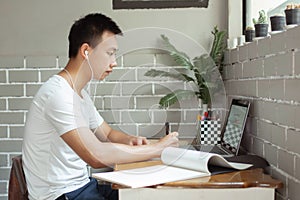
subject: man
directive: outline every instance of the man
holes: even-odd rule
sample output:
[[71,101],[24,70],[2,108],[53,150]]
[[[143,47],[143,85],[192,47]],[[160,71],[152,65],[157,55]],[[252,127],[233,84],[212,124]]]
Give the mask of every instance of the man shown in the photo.
[[23,146],[23,165],[30,199],[94,199],[117,198],[116,191],[103,187],[98,188],[96,179],[88,178],[87,164],[95,168],[110,166],[117,163],[125,163],[145,160],[160,156],[161,152],[166,146],[178,146],[177,132],[173,132],[162,139],[157,143],[150,144],[146,138],[133,136],[113,129],[102,119],[84,88],[91,79],[102,80],[111,73],[116,64],[115,54],[117,47],[116,35],[121,33],[119,27],[109,18],[101,14],[90,14],[75,22],[71,28],[69,35],[69,61],[64,69],[56,75],[52,76],[38,91],[29,110],[25,126],[25,132]]

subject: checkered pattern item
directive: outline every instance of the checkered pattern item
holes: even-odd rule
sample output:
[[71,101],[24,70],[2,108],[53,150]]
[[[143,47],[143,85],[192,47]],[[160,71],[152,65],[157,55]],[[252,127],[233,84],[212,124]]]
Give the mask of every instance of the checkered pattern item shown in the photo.
[[241,130],[233,124],[229,122],[227,123],[229,124],[227,124],[223,140],[227,143],[231,144],[232,147],[236,147],[238,144],[239,143],[241,134]]
[[200,144],[207,144],[211,145],[220,144],[221,142],[221,125],[220,121],[216,120],[202,120],[204,121],[200,121],[200,124],[197,136],[197,143]]

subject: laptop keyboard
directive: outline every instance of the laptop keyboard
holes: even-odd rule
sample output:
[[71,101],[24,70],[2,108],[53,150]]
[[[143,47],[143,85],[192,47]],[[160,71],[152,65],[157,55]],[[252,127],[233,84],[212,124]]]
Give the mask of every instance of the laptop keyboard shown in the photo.
[[185,148],[191,150],[195,150],[200,151],[213,153],[218,154],[224,156],[228,155],[232,155],[233,154],[226,152],[228,151],[222,150],[223,149],[219,146],[213,145],[188,145],[190,146],[185,146],[180,148]]
[[217,146],[214,146],[210,152],[213,153],[224,155],[225,154],[229,154]]

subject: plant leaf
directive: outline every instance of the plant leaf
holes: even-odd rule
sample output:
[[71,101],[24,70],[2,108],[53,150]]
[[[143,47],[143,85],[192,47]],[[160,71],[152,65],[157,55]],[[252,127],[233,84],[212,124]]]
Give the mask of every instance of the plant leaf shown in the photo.
[[181,100],[191,99],[191,98],[195,97],[196,93],[194,91],[188,90],[177,90],[173,92],[166,95],[160,99],[159,103],[161,108],[166,108]]
[[166,45],[166,47],[169,51],[170,56],[171,56],[178,65],[181,66],[185,67],[185,68],[190,70],[193,69],[193,66],[191,62],[190,63],[190,58],[183,52],[178,51],[174,46],[170,43],[169,38],[164,35],[161,35],[162,38]]
[[207,54],[202,54],[202,55],[193,59],[194,68],[198,69],[198,71],[202,73],[202,72],[206,72],[207,73],[212,69],[215,67],[215,63],[211,57]]
[[219,31],[217,27],[216,26],[212,32],[212,33],[214,36],[213,44],[210,53],[210,55],[213,60],[217,66],[220,66],[221,62],[222,62],[225,49],[227,48],[226,39],[227,34],[226,31]]
[[208,87],[204,86],[206,87],[202,87],[200,91],[200,98],[201,98],[203,103],[206,104],[210,103],[211,102],[210,93],[210,89],[209,91]]
[[211,80],[209,76],[215,66],[214,62],[213,61],[208,54],[204,54],[200,56],[193,59],[194,66],[194,74],[196,78],[199,91],[205,82],[208,82],[213,81],[215,80]]
[[148,71],[143,75],[151,77],[168,77],[183,81],[188,82],[193,81],[191,82],[195,82],[195,80],[191,77],[185,74],[181,73],[175,73],[167,72],[162,70],[158,70],[152,69]]

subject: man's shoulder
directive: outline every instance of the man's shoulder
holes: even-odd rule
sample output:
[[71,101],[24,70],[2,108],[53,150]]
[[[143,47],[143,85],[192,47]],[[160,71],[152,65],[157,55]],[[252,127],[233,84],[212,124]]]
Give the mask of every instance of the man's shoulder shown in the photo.
[[53,75],[55,76],[50,77],[40,88],[36,94],[34,98],[34,101],[39,102],[41,101],[45,103],[50,100],[53,99],[59,99],[62,101],[68,97],[70,92],[67,87],[68,85],[63,82],[62,78],[61,78],[57,75]]

